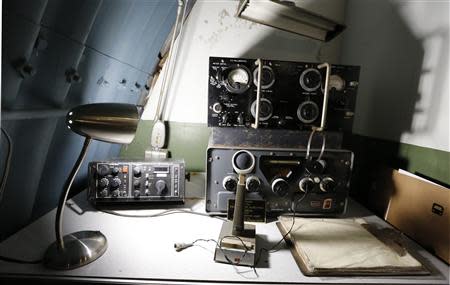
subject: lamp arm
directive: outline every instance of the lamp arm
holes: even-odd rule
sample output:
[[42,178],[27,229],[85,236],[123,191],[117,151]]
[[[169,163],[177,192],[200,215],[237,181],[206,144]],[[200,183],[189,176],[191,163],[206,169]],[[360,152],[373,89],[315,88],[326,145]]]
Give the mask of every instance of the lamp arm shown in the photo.
[[66,201],[71,187],[75,177],[78,172],[81,165],[86,155],[89,146],[91,141],[91,137],[86,137],[83,147],[75,164],[70,174],[65,183],[63,191],[60,196],[57,209],[55,225],[55,230],[57,243],[60,250],[64,250],[64,244],[62,232],[63,216]]

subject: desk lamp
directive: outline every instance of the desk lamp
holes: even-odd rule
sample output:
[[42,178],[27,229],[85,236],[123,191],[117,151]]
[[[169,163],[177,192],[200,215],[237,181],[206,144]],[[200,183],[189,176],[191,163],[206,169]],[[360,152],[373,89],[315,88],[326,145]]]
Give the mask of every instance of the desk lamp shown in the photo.
[[44,265],[50,268],[56,269],[67,270],[83,266],[95,260],[104,254],[107,248],[107,238],[99,231],[81,231],[62,236],[62,230],[64,207],[73,181],[86,155],[87,150],[92,139],[106,142],[126,144],[131,143],[134,138],[139,119],[139,113],[136,105],[115,103],[98,103],[78,106],[69,111],[66,118],[66,123],[69,129],[80,135],[85,137],[84,145],[78,158],[69,176],[66,181],[58,203],[55,225],[56,241],[50,245],[45,254],[44,259]]

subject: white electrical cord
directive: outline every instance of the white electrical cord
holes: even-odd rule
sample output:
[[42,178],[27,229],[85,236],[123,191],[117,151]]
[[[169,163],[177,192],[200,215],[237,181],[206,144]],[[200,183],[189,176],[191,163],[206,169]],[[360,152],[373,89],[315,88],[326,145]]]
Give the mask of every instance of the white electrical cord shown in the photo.
[[[158,120],[162,120],[162,113],[164,109],[164,103],[166,100],[168,89],[169,84],[166,83],[171,81],[173,75],[178,49],[181,39],[187,7],[188,1],[187,0],[185,4],[183,0],[178,0],[178,6],[177,15],[172,37],[169,49],[169,53],[167,59],[167,65],[164,71],[161,88],[156,111],[155,116],[155,122]],[[178,36],[178,41],[175,46],[175,39],[176,41],[178,26],[180,25]],[[181,17],[181,23],[179,22]]]

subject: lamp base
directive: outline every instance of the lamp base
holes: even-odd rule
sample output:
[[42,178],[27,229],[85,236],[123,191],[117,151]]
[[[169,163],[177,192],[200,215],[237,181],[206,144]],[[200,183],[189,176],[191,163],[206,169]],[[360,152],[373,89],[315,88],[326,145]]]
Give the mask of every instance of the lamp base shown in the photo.
[[63,237],[64,243],[64,249],[60,249],[57,241],[51,244],[47,250],[44,257],[44,265],[49,268],[61,270],[68,270],[77,268],[88,264],[103,255],[107,248],[107,238],[99,231],[81,231],[69,234]]

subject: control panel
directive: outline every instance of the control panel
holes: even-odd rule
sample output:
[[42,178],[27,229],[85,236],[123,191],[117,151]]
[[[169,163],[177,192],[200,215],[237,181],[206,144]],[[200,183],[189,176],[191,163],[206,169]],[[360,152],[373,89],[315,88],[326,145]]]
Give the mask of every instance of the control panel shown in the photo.
[[89,162],[89,178],[88,199],[95,204],[139,203],[170,202],[184,202],[185,190],[185,169],[183,161],[167,160],[161,161],[113,161]]
[[[305,130],[320,126],[324,99],[325,69],[318,69],[319,63],[305,62],[294,62],[270,60],[263,60],[261,79],[261,97],[259,103],[259,128]],[[254,59],[210,57],[209,67],[208,98],[208,127],[250,127],[256,118],[258,74],[259,70]],[[353,123],[360,68],[357,66],[331,65],[331,74],[329,78],[329,98],[327,106],[326,129],[336,131],[344,131],[351,132]]]
[[[314,215],[335,215],[342,214],[346,207],[351,175],[353,160],[353,153],[347,150],[327,149],[320,155],[321,151],[316,149],[312,150],[307,154],[306,150],[292,149],[246,148],[255,158],[255,166],[251,173],[247,174],[245,183],[246,187],[246,200],[265,200],[267,215],[275,215],[290,212],[294,205],[296,213]],[[207,151],[206,212],[217,214],[227,214],[228,200],[234,199],[238,180],[238,176],[233,169],[231,162],[234,154],[244,148],[238,148],[218,146],[210,147]]]

